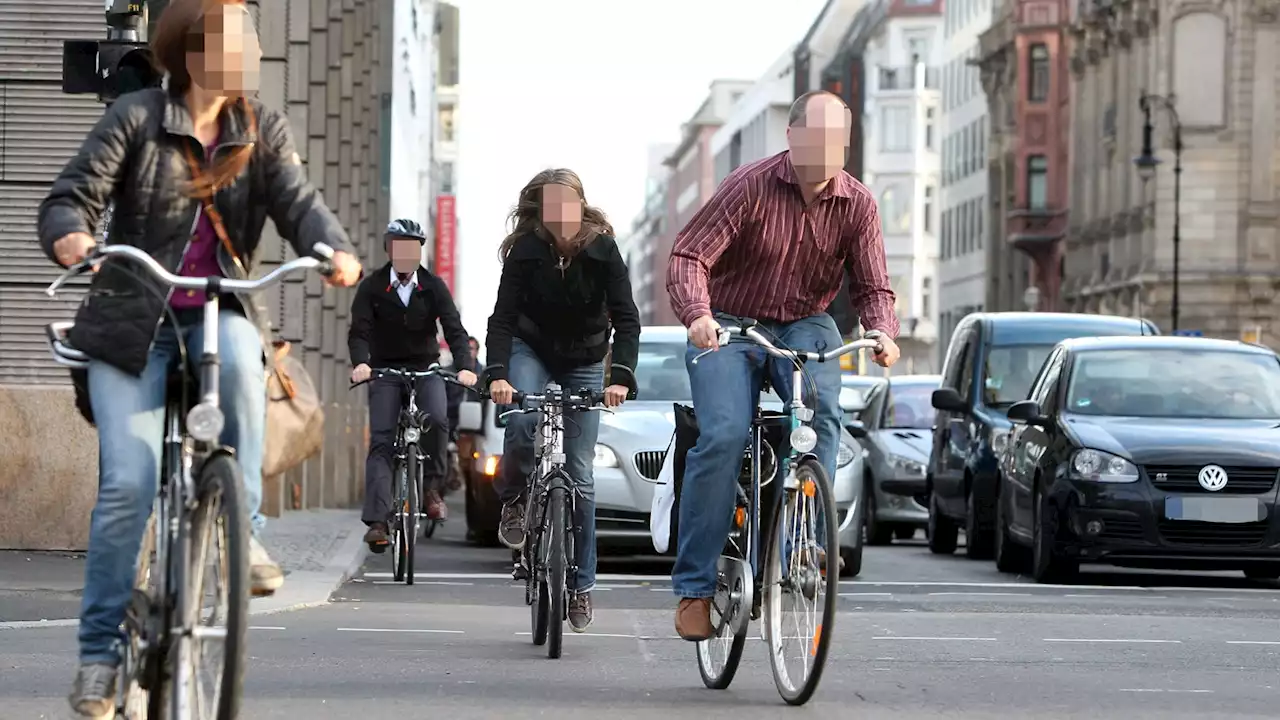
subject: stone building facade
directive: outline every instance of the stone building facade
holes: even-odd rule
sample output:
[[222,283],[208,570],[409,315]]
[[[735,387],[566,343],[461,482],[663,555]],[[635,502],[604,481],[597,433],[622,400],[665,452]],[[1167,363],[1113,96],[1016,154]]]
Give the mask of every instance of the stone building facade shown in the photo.
[[1081,4],[1070,21],[1072,109],[1071,200],[1062,293],[1067,310],[1147,316],[1169,331],[1173,293],[1174,159],[1172,149],[1172,113],[1154,113],[1156,153],[1162,162],[1151,182],[1142,183],[1131,160],[1141,152],[1143,119],[1138,100],[1145,91],[1170,98],[1180,120],[1184,145],[1181,200],[1180,329],[1225,338],[1250,337],[1275,346],[1280,327],[1277,291],[1280,287],[1280,239],[1277,235],[1278,202],[1280,77],[1280,3],[1275,0],[1092,0]]

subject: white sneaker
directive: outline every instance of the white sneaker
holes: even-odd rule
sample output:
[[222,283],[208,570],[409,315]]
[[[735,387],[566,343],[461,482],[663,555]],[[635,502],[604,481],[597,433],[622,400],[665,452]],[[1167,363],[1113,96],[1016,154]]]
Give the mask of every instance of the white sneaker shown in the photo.
[[250,569],[251,595],[255,597],[269,596],[282,586],[284,577],[282,569],[270,556],[256,536],[250,536]]

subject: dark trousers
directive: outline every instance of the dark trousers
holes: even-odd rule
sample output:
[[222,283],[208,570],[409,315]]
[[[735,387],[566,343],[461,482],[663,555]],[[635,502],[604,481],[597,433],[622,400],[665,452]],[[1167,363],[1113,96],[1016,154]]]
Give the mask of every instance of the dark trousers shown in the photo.
[[[392,472],[399,414],[408,401],[408,389],[404,380],[396,377],[377,377],[370,381],[368,392],[370,445],[366,465],[365,492],[362,520],[367,525],[377,522],[386,522],[391,513],[393,497]],[[416,378],[417,407],[429,415],[429,427],[425,428],[419,443],[426,456],[423,467],[424,490],[439,488],[446,474],[448,438],[446,384],[439,376]]]

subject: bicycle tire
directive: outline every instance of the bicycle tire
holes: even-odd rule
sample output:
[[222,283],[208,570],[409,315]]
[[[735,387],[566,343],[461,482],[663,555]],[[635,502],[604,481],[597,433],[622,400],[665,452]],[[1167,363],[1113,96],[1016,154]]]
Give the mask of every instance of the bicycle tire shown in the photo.
[[[734,627],[735,623],[726,618],[717,618],[714,612],[718,602],[730,598],[737,582],[744,582],[744,590],[754,592],[754,579],[748,576],[744,577],[742,572],[736,572],[731,584],[726,584],[725,598],[721,598],[719,591],[712,601],[712,626],[718,626],[716,637],[695,643],[695,651],[700,677],[707,688],[715,690],[723,690],[729,687],[735,677],[740,664],[750,623],[745,623],[739,628]],[[716,667],[713,655],[715,643],[723,642],[730,634],[732,638],[729,643],[724,662],[720,667]],[[740,557],[721,556],[717,563],[717,572],[719,576],[722,567],[728,567],[727,561],[746,564]],[[736,608],[734,612],[751,614],[750,606]],[[724,602],[726,608],[733,602]],[[720,579],[717,580],[719,590]]]
[[[198,690],[191,700],[195,720],[237,720],[240,713],[247,652],[246,640],[250,590],[249,563],[250,526],[247,509],[242,501],[243,483],[241,470],[233,456],[216,453],[202,466],[197,484],[199,503],[192,517],[192,557],[188,559],[188,616],[183,625],[194,629],[202,615],[205,568],[197,568],[196,563],[205,556],[201,546],[215,539],[219,547],[207,549],[217,553],[217,561],[225,582],[225,634],[222,640],[223,656],[219,694],[211,716],[203,713]],[[201,531],[210,526],[213,531],[207,538]],[[191,655],[204,648],[189,646]],[[193,692],[199,683],[192,683]],[[197,635],[193,632],[187,642]]]
[[[794,474],[800,486],[797,490],[785,490],[779,494],[771,528],[764,570],[763,622],[775,684],[784,701],[791,705],[803,705],[812,697],[821,679],[833,634],[838,592],[838,541],[836,509],[830,481],[823,467],[812,457],[806,457],[799,464]],[[809,654],[813,661],[799,685],[791,682],[790,674],[782,659],[781,637],[776,626],[780,621],[782,593],[784,580],[790,585],[790,578],[783,578],[781,572],[781,551],[785,547],[784,536],[789,515],[787,505],[800,497],[810,497],[824,519],[822,537],[818,538],[822,547],[833,549],[825,555],[826,565],[816,576],[800,582],[811,582],[825,592],[820,609],[821,618],[809,642]]]
[[158,648],[142,649],[149,643],[148,634],[161,625],[153,619],[159,609],[152,599],[158,587],[153,574],[162,571],[156,563],[156,519],[154,512],[147,520],[137,561],[133,594],[123,626],[125,635],[118,687],[117,715],[124,720],[140,720],[150,717],[161,717],[165,703],[163,678],[159,672]]
[[406,464],[405,500],[402,505],[403,511],[402,517],[403,535],[406,549],[405,566],[405,584],[414,585],[416,549],[418,534],[418,521],[421,508],[421,466],[418,461],[416,446],[410,446],[407,450]]
[[566,584],[567,576],[566,531],[568,521],[567,510],[569,503],[568,490],[562,487],[554,487],[548,492],[547,507],[547,531],[545,537],[548,545],[546,590],[548,597],[547,609],[548,627],[548,658],[559,659],[562,654],[563,629],[566,615]]
[[406,553],[406,544],[404,540],[404,511],[406,488],[405,465],[398,461],[394,465],[393,478],[395,492],[390,521],[393,557],[393,578],[395,582],[403,582],[405,578],[405,571],[407,562]]

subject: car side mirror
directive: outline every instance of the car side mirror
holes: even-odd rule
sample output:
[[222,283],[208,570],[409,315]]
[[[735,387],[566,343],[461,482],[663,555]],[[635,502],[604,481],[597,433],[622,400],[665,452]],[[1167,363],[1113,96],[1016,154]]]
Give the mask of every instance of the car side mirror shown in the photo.
[[937,410],[963,413],[968,411],[966,404],[957,391],[953,388],[940,388],[933,391],[931,397],[931,405]]
[[1013,404],[1007,411],[1007,417],[1013,422],[1041,426],[1047,425],[1049,419],[1044,416],[1040,407],[1036,401],[1030,400],[1024,400]]
[[858,420],[854,420],[846,423],[846,428],[850,435],[856,439],[861,440],[868,437],[868,432],[864,423]]
[[458,411],[458,419],[457,428],[459,432],[470,433],[478,433],[482,431],[483,427],[483,407],[481,402],[468,400],[460,403]]

